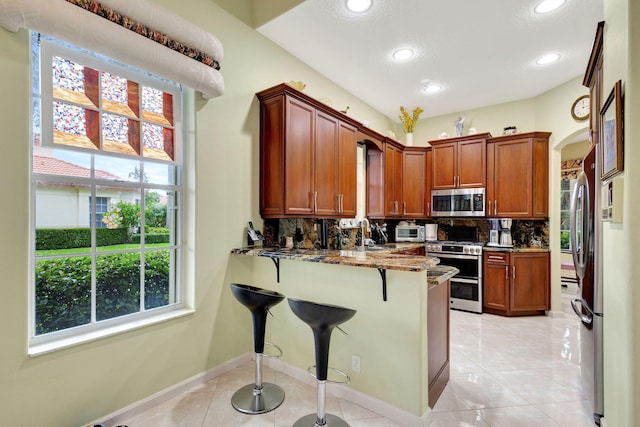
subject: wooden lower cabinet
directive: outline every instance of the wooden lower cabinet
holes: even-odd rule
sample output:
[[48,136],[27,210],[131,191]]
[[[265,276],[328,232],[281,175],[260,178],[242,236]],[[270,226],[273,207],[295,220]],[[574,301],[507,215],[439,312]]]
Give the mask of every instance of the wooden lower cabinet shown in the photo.
[[450,317],[449,313],[450,281],[448,280],[439,284],[429,284],[428,295],[427,322],[428,344],[428,382],[429,406],[433,408],[449,380],[450,374]]
[[488,313],[509,316],[544,314],[546,310],[550,310],[550,254],[546,252],[494,252],[486,251],[484,255],[484,287],[483,311]]

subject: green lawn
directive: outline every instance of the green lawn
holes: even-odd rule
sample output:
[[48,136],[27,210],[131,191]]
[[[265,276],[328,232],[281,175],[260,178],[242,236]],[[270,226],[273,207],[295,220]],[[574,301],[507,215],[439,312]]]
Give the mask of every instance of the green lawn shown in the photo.
[[[90,248],[68,248],[70,249],[48,250],[36,250],[36,256],[53,256],[57,255],[80,254],[90,254]],[[98,252],[116,250],[139,249],[141,244],[118,244],[120,245],[115,245],[98,247]],[[166,243],[157,243],[153,244],[145,244],[145,248],[165,247],[169,245]]]

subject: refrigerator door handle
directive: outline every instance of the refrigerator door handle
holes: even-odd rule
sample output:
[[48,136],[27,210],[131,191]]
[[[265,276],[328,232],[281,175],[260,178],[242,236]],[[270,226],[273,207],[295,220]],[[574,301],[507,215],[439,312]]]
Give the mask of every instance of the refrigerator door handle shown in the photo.
[[[590,326],[593,322],[594,313],[585,301],[581,298],[575,298],[571,300],[571,305],[574,311],[583,323]],[[578,304],[588,312],[588,314],[584,314],[578,306]]]

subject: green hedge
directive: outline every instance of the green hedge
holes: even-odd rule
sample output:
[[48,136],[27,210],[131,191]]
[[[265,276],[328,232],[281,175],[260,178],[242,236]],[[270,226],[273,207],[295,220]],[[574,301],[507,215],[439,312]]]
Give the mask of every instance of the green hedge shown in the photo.
[[[50,250],[76,248],[91,247],[91,228],[64,228],[56,229],[38,228],[36,231],[36,250]],[[126,243],[128,239],[128,234],[126,229],[122,228],[113,229],[103,228],[98,228],[96,231],[97,246],[108,246]]]
[[[36,265],[36,334],[43,334],[89,323],[91,318],[91,256],[77,257],[38,261]],[[140,311],[140,253],[123,253],[122,254],[102,255],[96,257],[96,320],[103,320]],[[169,304],[169,250],[148,252],[145,256],[145,310]]]
[[[170,243],[170,234],[166,233],[145,233],[145,244],[160,243]],[[141,240],[141,234],[134,234],[131,239],[131,243],[139,244]]]

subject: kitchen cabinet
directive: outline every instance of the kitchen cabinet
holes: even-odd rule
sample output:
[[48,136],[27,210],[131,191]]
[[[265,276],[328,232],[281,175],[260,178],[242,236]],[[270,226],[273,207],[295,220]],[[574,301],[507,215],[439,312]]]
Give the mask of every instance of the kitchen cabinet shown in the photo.
[[427,201],[429,192],[427,192],[427,156],[428,150],[424,148],[410,147],[404,149],[403,154],[402,196],[403,218],[425,218],[429,216],[427,212]]
[[427,305],[428,372],[428,392],[429,406],[433,408],[438,399],[445,387],[450,377],[450,312],[449,307],[450,285],[450,281],[448,280],[438,284],[434,283],[429,283]]
[[488,133],[459,137],[429,141],[432,146],[432,160],[433,164],[431,188],[435,190],[440,189],[471,188],[486,187],[486,139],[492,136]]
[[385,216],[390,218],[403,216],[403,191],[402,187],[403,183],[403,153],[401,145],[387,142],[384,149],[385,157],[384,156],[385,163],[384,167],[385,171],[384,178],[384,184]]
[[260,209],[262,218],[303,217],[354,217],[356,209],[356,136],[359,123],[285,84],[282,84],[258,93],[260,104]]
[[367,216],[374,219],[391,218],[429,218],[429,198],[430,192],[428,188],[429,172],[428,157],[431,150],[425,147],[406,147],[387,139],[380,150],[377,145],[367,144],[367,181]]
[[550,309],[550,257],[548,252],[503,252],[485,251],[483,255],[484,267],[484,284],[483,312],[508,316],[515,316],[541,314]]
[[487,140],[487,198],[486,207],[487,217],[502,218],[542,219],[548,217],[548,142],[551,132],[532,132],[491,138]]

